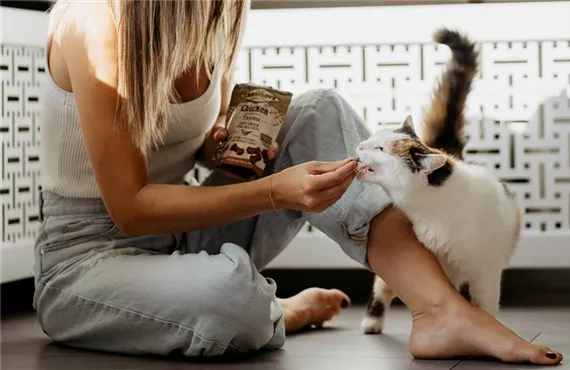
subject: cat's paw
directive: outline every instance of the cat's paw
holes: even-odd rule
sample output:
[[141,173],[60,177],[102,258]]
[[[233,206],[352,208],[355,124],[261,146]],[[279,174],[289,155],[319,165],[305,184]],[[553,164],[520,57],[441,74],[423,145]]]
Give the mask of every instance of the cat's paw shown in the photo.
[[374,317],[366,315],[363,319],[361,323],[361,328],[365,334],[379,334],[382,332],[384,323],[384,317]]

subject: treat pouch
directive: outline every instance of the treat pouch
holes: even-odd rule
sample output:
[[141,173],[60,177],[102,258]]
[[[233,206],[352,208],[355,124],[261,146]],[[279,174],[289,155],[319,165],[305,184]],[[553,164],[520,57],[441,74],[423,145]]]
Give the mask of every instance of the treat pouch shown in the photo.
[[268,149],[275,141],[284,122],[292,97],[291,93],[253,84],[237,84],[233,89],[226,120],[226,128],[228,132],[228,138],[221,145],[215,156],[214,160],[217,164],[217,170],[233,178],[246,181],[261,177],[268,162]]

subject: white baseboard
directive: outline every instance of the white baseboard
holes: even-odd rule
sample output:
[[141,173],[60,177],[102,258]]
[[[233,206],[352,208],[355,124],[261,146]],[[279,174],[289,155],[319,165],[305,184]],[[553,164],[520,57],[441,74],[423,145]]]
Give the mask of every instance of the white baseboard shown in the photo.
[[510,267],[525,268],[570,268],[570,232],[565,231],[558,233],[547,233],[531,232],[523,233],[517,248],[510,262]]
[[[318,234],[314,235],[305,233],[299,235],[286,250],[281,253],[276,259],[269,264],[268,268],[320,268],[324,269],[339,268],[363,268],[344,254],[338,245],[331,240]],[[512,268],[570,268],[570,233],[551,234],[525,233],[522,237],[509,265]]]
[[2,245],[0,249],[1,257],[1,270],[0,275],[1,279],[1,283],[5,283],[19,280],[31,277],[33,277],[34,257],[34,247],[33,242],[29,244],[7,245]]
[[[311,234],[305,233],[300,234],[276,259],[269,264],[267,268],[300,269],[361,269],[362,267],[344,254],[338,245],[320,233],[316,232]],[[522,237],[509,266],[513,268],[527,268],[531,269],[544,268],[570,268],[570,234],[565,233],[548,235],[528,233]],[[18,245],[4,245],[0,248],[1,254],[1,284],[26,278],[33,277],[34,252],[32,244],[22,244]]]
[[283,252],[266,267],[271,268],[324,269],[347,268],[363,268],[357,263],[346,255],[338,245],[330,239],[318,232],[312,233],[305,233],[299,234]]

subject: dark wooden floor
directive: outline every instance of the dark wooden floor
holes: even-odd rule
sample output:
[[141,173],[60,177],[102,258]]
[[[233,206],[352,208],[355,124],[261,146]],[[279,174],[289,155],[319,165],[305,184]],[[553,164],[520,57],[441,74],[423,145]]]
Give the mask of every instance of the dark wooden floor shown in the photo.
[[[89,352],[71,349],[52,343],[41,330],[33,313],[7,315],[2,318],[1,370],[64,370],[119,369],[123,370],[234,369],[276,369],[293,370],[316,369],[379,370],[452,369],[456,370],[517,369],[537,369],[541,367],[504,365],[494,362],[470,361],[419,361],[411,359],[407,347],[408,334],[411,327],[410,315],[404,308],[398,307],[389,313],[385,334],[378,336],[367,336],[360,333],[359,324],[364,307],[359,306],[348,309],[322,329],[290,336],[283,349],[258,354],[249,358],[216,360],[194,361],[177,359],[145,358]],[[499,318],[527,340],[549,345],[565,354],[569,361],[555,369],[570,369],[570,308],[505,308]]]

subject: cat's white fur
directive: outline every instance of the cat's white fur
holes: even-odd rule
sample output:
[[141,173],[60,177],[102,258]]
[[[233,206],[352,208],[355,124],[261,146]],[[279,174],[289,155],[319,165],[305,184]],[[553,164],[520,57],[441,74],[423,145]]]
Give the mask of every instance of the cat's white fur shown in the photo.
[[[472,302],[491,314],[496,314],[499,306],[501,277],[516,244],[520,227],[519,206],[516,197],[510,194],[491,172],[481,166],[470,164],[436,153],[425,157],[421,170],[415,173],[408,167],[402,158],[391,154],[389,149],[394,142],[406,138],[405,134],[381,130],[359,145],[357,152],[361,162],[371,170],[359,176],[360,181],[376,184],[387,192],[395,205],[405,213],[412,223],[417,238],[435,255],[448,277],[456,287],[465,282],[469,284]],[[428,185],[427,175],[442,166],[449,159],[453,164],[453,172],[441,186]],[[372,333],[382,331],[384,317],[367,316],[362,324],[364,330]],[[384,293],[388,288],[379,277],[374,283],[374,295],[388,307],[393,296]],[[408,116],[408,124],[413,124]]]

